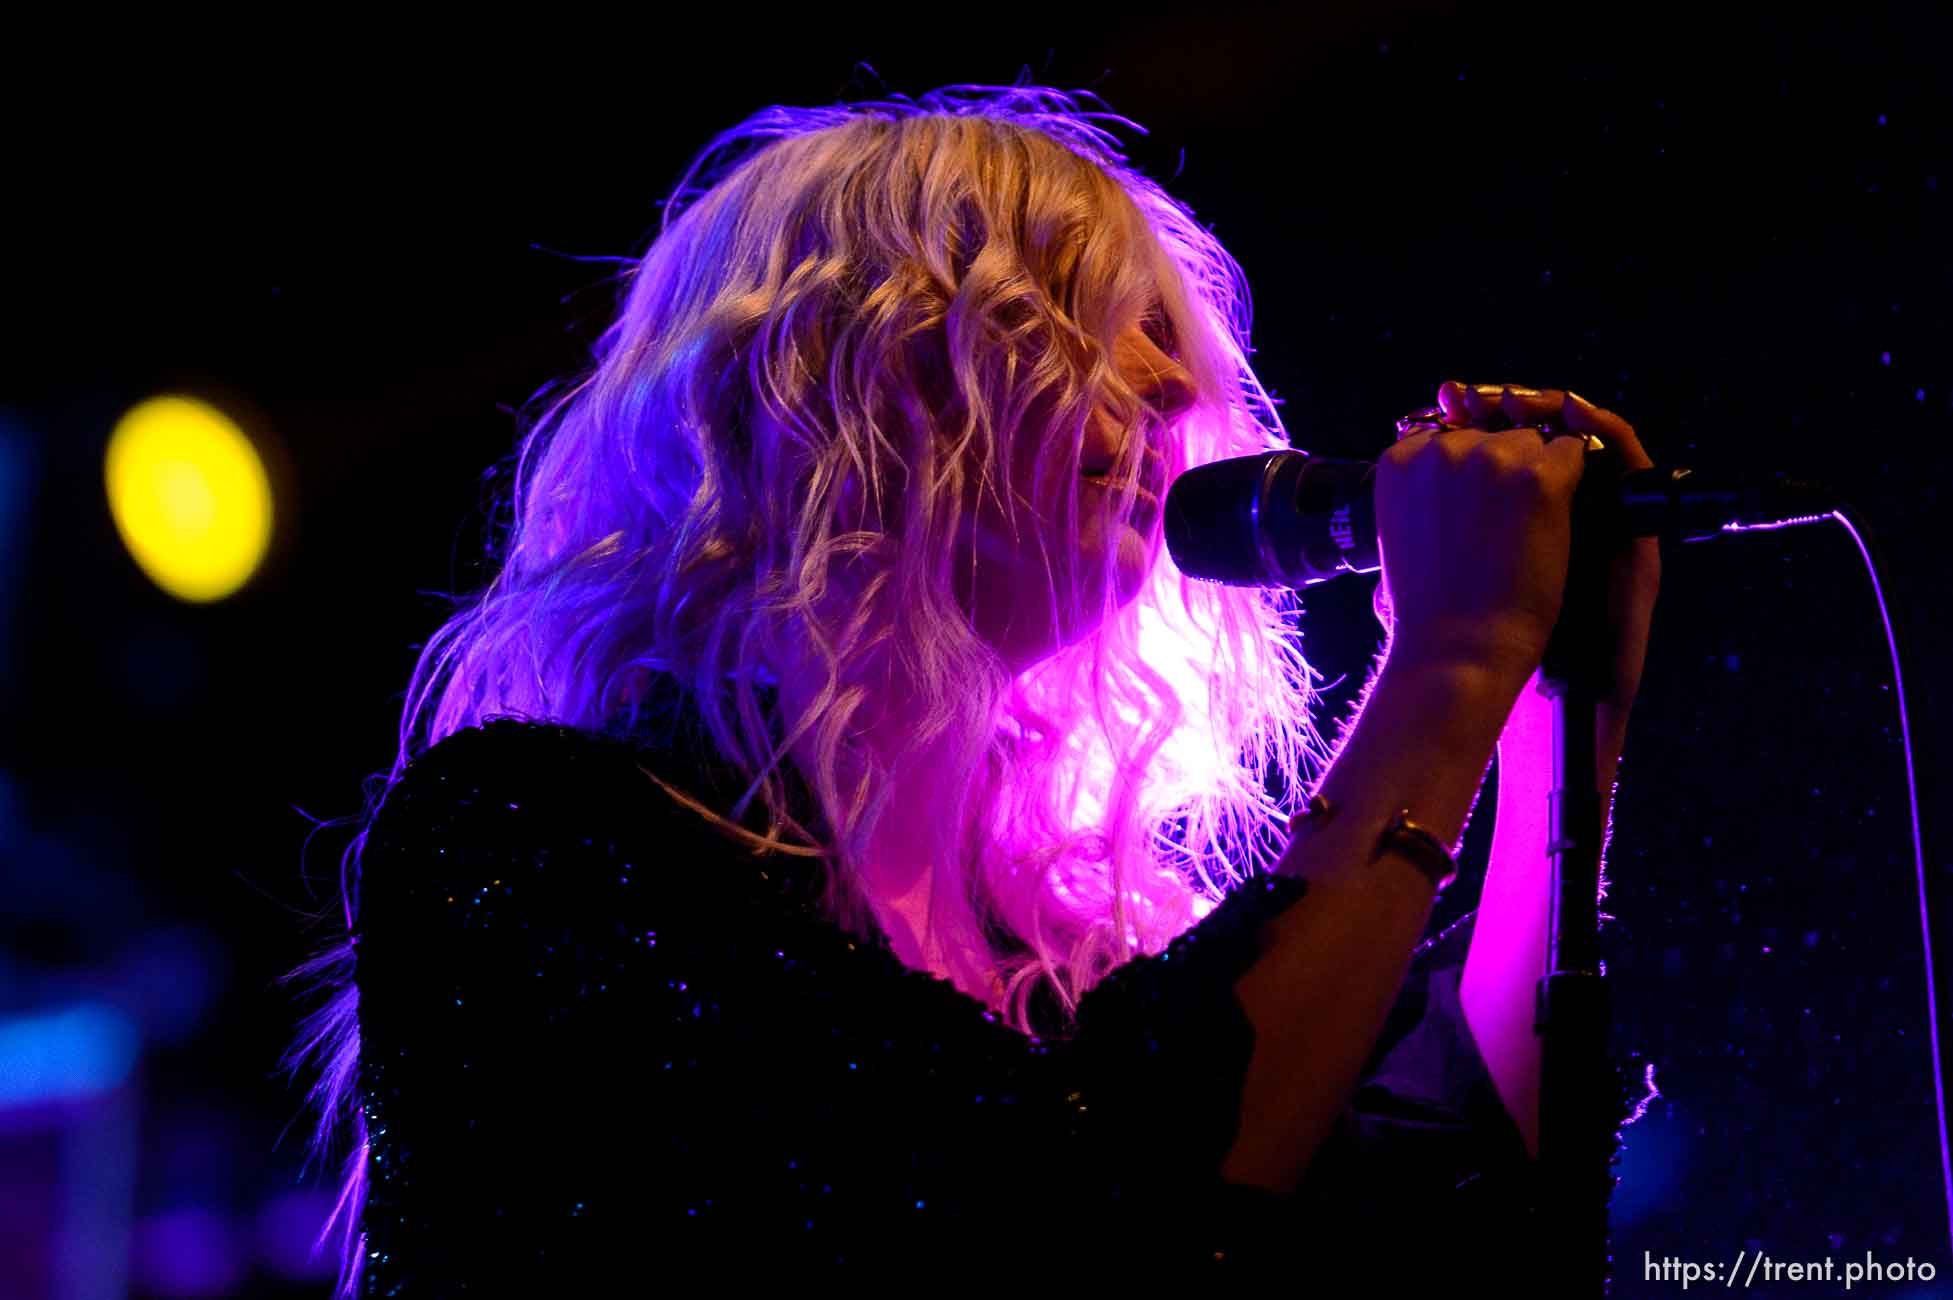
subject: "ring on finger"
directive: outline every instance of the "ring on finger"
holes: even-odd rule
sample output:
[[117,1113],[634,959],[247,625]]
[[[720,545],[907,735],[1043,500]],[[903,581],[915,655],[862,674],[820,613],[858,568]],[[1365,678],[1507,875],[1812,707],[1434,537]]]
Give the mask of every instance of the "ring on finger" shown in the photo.
[[[1438,407],[1427,407],[1400,417],[1395,424],[1400,434],[1409,432],[1413,426],[1440,424],[1443,417],[1442,409]],[[1417,431],[1423,431],[1420,427]]]
[[1590,452],[1603,452],[1607,450],[1607,444],[1597,436],[1590,433],[1582,433],[1554,428],[1549,424],[1542,423],[1536,427],[1543,442],[1549,442],[1558,437],[1574,437],[1581,440],[1586,450]]

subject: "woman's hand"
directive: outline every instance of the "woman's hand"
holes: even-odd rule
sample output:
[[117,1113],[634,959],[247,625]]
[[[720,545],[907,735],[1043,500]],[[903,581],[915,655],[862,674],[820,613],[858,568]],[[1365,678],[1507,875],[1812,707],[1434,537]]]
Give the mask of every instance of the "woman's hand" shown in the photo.
[[[1439,390],[1439,404],[1446,426],[1491,429],[1550,426],[1551,431],[1593,435],[1606,446],[1588,470],[1616,476],[1653,466],[1633,427],[1618,415],[1598,407],[1574,393],[1506,385],[1471,385],[1449,380]],[[1599,702],[1602,744],[1622,736],[1642,677],[1661,576],[1661,551],[1657,538],[1622,538],[1608,564],[1607,631],[1612,666]]]
[[1390,631],[1386,662],[1467,671],[1515,695],[1538,665],[1559,617],[1568,569],[1572,503],[1586,464],[1585,442],[1574,437],[1545,440],[1536,428],[1513,427],[1494,430],[1442,423],[1431,412],[1379,458],[1374,488],[1378,548],[1384,574],[1377,595],[1379,617]]

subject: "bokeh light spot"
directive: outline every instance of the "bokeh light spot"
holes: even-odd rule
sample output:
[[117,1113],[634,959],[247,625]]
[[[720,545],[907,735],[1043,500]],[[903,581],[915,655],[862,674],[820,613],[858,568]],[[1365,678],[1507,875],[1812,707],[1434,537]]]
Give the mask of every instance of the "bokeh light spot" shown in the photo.
[[262,564],[271,540],[273,509],[269,475],[256,447],[232,419],[207,402],[177,394],[147,399],[124,415],[111,435],[105,461],[106,487],[114,520],[127,549],[148,577],[169,594],[187,602],[206,603],[223,599],[240,589]]

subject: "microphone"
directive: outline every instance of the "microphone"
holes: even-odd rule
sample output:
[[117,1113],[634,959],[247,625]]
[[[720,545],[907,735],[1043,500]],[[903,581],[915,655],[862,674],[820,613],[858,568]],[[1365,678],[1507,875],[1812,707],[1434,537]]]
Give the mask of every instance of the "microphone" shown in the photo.
[[[1281,450],[1217,461],[1188,470],[1173,482],[1164,501],[1164,539],[1176,565],[1187,576],[1229,585],[1304,587],[1350,573],[1373,573],[1380,568],[1373,491],[1376,465]],[[1595,489],[1584,474],[1575,507],[1575,529],[1595,527],[1617,537],[1659,536],[1668,541],[1698,542],[1729,532],[1782,527],[1824,519],[1844,504],[1829,488],[1774,472],[1700,473],[1687,469],[1648,468],[1625,473],[1614,487]]]

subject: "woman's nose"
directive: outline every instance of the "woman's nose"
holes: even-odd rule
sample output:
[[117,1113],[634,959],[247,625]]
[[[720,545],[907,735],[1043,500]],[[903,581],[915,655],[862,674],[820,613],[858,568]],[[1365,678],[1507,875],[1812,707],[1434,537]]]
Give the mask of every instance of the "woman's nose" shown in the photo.
[[1133,330],[1121,338],[1119,360],[1122,374],[1145,403],[1163,418],[1173,419],[1192,407],[1197,399],[1197,391],[1191,374],[1180,361],[1142,330]]
[[1169,363],[1167,368],[1155,378],[1149,399],[1166,419],[1176,418],[1195,404],[1197,394],[1189,373],[1177,363]]

